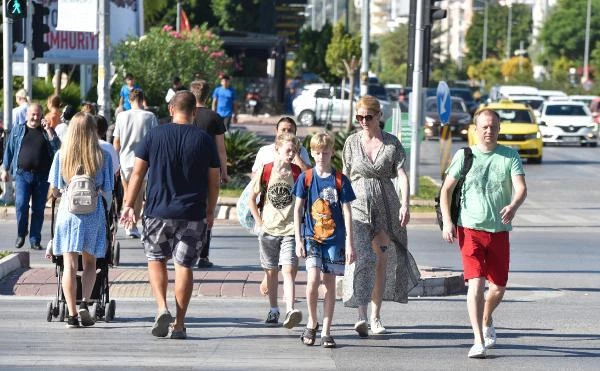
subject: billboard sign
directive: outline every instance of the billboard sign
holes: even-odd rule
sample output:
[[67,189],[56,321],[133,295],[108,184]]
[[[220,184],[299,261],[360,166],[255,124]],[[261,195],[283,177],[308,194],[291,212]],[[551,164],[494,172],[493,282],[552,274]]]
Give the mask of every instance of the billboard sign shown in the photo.
[[[98,32],[85,32],[63,31],[57,30],[58,20],[58,0],[37,1],[49,9],[49,14],[44,18],[44,23],[49,26],[50,32],[45,35],[45,40],[51,48],[44,53],[44,57],[35,59],[35,63],[82,64],[98,64]],[[138,0],[110,0],[110,34],[111,44],[115,44],[131,35],[139,36]],[[23,59],[23,48],[22,44],[18,44],[17,49],[14,55],[14,60]]]

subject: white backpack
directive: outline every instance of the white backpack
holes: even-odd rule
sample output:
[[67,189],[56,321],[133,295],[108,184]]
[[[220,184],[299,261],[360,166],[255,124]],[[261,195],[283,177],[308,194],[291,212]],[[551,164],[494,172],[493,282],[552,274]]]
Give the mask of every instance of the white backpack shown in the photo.
[[94,178],[88,175],[74,175],[70,181],[63,195],[63,197],[67,204],[69,212],[75,214],[88,214],[94,212],[97,207],[99,193]]

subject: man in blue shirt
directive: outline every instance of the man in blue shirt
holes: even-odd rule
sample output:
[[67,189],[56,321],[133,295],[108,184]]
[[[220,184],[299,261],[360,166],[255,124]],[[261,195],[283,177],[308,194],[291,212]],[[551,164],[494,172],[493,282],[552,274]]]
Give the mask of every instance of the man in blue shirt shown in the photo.
[[[131,108],[129,97],[131,90],[136,89],[141,89],[139,85],[135,83],[135,78],[131,73],[127,73],[124,80],[125,82],[120,91],[119,107],[117,108],[118,112],[130,110]],[[146,106],[145,99],[143,103],[144,109]]]
[[216,112],[223,118],[226,129],[229,130],[231,123],[237,123],[237,118],[236,113],[237,109],[235,101],[236,99],[236,94],[234,89],[230,85],[230,79],[228,75],[221,75],[221,86],[216,88],[213,93],[213,98],[212,109]]
[[[124,202],[121,222],[127,229],[136,223],[133,207],[136,195],[140,190],[144,177],[148,171],[146,199],[142,222],[143,227],[142,240],[148,262],[149,279],[156,302],[158,312],[151,332],[153,336],[166,337],[171,329],[171,339],[185,339],[187,335],[184,321],[188,305],[192,294],[193,282],[192,270],[205,243],[207,229],[212,228],[220,181],[220,163],[215,143],[205,131],[192,125],[196,109],[196,98],[190,91],[178,91],[168,105],[173,122],[152,128],[135,149],[135,162]],[[168,310],[166,297],[168,280],[166,263],[173,257],[175,272],[175,301],[177,310],[175,321]]]

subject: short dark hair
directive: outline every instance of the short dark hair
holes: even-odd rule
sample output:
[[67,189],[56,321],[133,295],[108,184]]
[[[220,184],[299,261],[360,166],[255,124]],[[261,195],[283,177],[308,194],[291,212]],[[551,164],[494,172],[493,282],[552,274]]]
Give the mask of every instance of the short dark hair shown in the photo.
[[172,82],[173,84],[177,84],[181,83],[181,81],[180,77],[176,76],[174,78],[173,76]]
[[196,104],[196,99],[194,95],[190,91],[186,90],[182,90],[177,92],[173,97],[169,103],[169,106],[173,108],[175,111],[187,114],[193,115]]
[[129,95],[129,101],[132,102],[143,102],[144,98],[144,94],[142,90],[137,88],[132,88]]
[[294,133],[298,132],[297,131],[297,125],[293,118],[292,118],[288,116],[283,116],[285,117],[280,118],[276,125],[276,129],[277,131],[280,124],[280,123],[284,122],[292,124],[294,128]]
[[132,73],[126,73],[125,78],[124,76],[124,80],[130,79],[134,79],[134,77]]
[[209,95],[210,91],[210,87],[208,83],[204,80],[194,80],[190,85],[190,90],[194,95],[196,99],[197,103],[204,103],[207,99]]
[[230,76],[226,74],[222,74],[220,77],[220,79],[224,79],[229,80],[230,78]]
[[63,121],[67,122],[77,113],[72,105],[66,105],[63,109],[62,113],[61,118]]
[[105,139],[108,128],[108,123],[105,117],[101,115],[95,115],[95,119],[97,128],[97,132],[101,139]]

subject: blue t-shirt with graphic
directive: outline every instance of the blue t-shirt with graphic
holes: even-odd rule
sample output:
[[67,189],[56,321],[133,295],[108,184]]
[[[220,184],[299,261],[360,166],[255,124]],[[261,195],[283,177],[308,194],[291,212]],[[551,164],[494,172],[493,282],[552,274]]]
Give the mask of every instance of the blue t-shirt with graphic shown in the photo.
[[294,195],[299,198],[306,199],[304,215],[304,228],[303,233],[305,238],[310,238],[324,245],[341,247],[345,247],[345,237],[346,233],[342,210],[342,204],[350,202],[356,199],[349,179],[344,175],[342,175],[342,184],[341,189],[338,194],[335,184],[335,170],[328,176],[324,178],[319,177],[314,167],[311,173],[313,173],[311,183],[307,190],[304,184],[306,173],[302,173],[297,179],[294,190]]
[[219,86],[214,90],[212,98],[217,100],[216,112],[223,118],[228,117],[233,115],[234,102],[236,98],[236,94],[234,89],[230,87],[226,88]]

